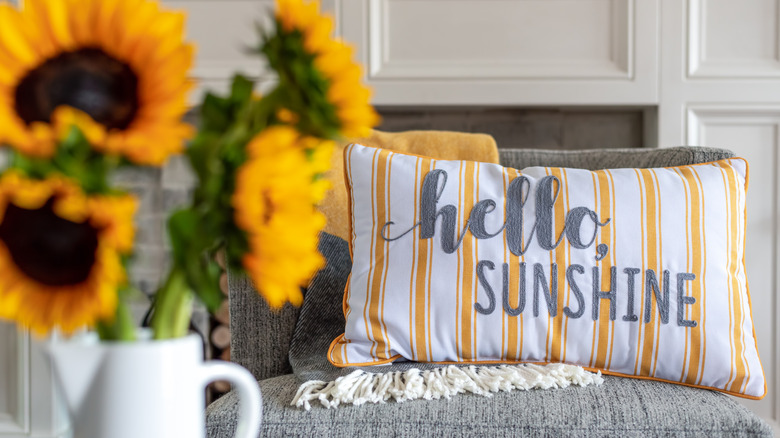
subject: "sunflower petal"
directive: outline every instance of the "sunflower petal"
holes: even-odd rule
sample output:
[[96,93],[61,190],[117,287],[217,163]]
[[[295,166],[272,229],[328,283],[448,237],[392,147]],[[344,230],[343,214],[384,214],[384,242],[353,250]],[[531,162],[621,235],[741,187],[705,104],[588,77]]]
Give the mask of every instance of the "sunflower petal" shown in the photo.
[[52,115],[52,119],[57,139],[62,140],[67,136],[71,127],[75,126],[80,129],[82,133],[92,145],[105,143],[106,135],[106,129],[101,125],[96,122],[88,115],[82,111],[66,106],[56,108]]
[[[47,4],[46,0],[25,0],[23,4],[22,15],[25,21],[25,26],[21,29],[26,32],[29,39],[35,41],[35,45],[41,57],[47,58],[58,52],[59,47],[58,42],[54,40],[49,24],[47,16]],[[53,0],[58,2],[62,0]]]
[[306,49],[312,53],[316,53],[328,46],[331,39],[334,26],[332,17],[324,16],[315,20],[306,35],[304,43]]
[[96,3],[96,14],[92,24],[94,33],[96,37],[96,41],[106,53],[116,57],[118,54],[116,48],[114,21],[118,15],[119,4],[120,0],[101,0]]
[[80,9],[81,13],[68,13],[69,27],[73,40],[74,45],[79,46],[85,46],[91,44],[93,36],[91,30],[91,12],[95,9],[94,4],[94,0],[69,0],[67,7],[69,11]]
[[147,31],[149,27],[149,23],[153,20],[155,16],[160,14],[158,4],[154,2],[141,2],[133,13],[129,15],[127,20],[122,24],[124,27],[118,45],[120,51],[125,54],[132,54],[134,49],[139,42],[143,40],[143,36]]
[[138,66],[142,66],[146,65],[148,59],[152,58],[163,59],[178,48],[182,43],[181,36],[184,32],[186,17],[183,13],[164,12],[149,23],[145,34],[139,39],[129,57],[131,65]]
[[18,62],[28,68],[32,66],[37,60],[36,51],[21,29],[23,24],[21,14],[12,7],[3,3],[0,7],[0,43],[6,53],[16,58]]
[[[46,1],[43,9],[48,19],[48,28],[55,43],[62,49],[70,49],[74,46],[75,42],[69,26],[69,5],[63,0]],[[28,1],[37,1],[35,0],[25,0]]]

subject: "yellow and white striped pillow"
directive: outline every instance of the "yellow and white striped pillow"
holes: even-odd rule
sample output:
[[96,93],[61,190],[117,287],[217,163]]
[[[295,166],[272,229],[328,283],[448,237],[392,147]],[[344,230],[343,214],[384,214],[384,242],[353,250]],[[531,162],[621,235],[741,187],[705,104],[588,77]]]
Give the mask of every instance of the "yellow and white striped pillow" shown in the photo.
[[351,144],[345,151],[345,171],[350,193],[352,229],[350,248],[354,263],[344,296],[345,333],[333,341],[328,357],[335,366],[384,364],[399,359],[440,363],[567,362],[611,374],[652,379],[710,388],[749,398],[763,398],[766,387],[755,339],[744,264],[745,196],[748,163],[739,158],[676,168],[588,170],[534,167],[521,170],[468,161],[443,161]]

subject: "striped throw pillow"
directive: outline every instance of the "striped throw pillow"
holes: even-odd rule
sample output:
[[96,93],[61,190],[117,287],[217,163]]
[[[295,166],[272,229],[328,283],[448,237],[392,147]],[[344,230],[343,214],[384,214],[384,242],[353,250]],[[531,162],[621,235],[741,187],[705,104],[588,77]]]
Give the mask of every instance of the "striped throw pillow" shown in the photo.
[[520,170],[471,161],[443,161],[351,144],[345,151],[345,171],[348,184],[352,226],[350,248],[354,265],[344,295],[345,333],[332,342],[328,359],[336,366],[385,364],[399,359],[443,363],[565,362],[616,375],[645,378],[714,389],[751,399],[765,396],[766,386],[755,339],[744,262],[746,161],[739,158],[675,168],[589,170],[536,167]]

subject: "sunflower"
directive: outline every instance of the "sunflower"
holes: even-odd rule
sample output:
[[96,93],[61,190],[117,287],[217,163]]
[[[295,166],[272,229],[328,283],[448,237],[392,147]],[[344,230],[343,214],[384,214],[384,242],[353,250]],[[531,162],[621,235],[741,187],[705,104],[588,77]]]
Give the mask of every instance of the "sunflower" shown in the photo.
[[317,250],[319,232],[325,224],[325,217],[315,209],[315,202],[323,190],[320,182],[313,182],[321,164],[308,158],[298,133],[290,127],[277,126],[266,129],[256,136],[247,146],[249,158],[239,169],[236,176],[236,188],[232,198],[235,224],[247,235],[249,251],[243,256],[242,264],[261,294],[273,308],[278,308],[288,301],[300,306],[303,298],[300,290],[323,265],[324,260]]
[[67,333],[112,317],[118,301],[117,289],[125,283],[125,272],[121,258],[131,252],[134,233],[132,219],[137,203],[132,196],[85,195],[75,183],[63,177],[51,176],[44,180],[29,179],[14,171],[8,171],[0,179],[0,318],[13,320],[39,334],[45,334],[56,326]]
[[[361,83],[362,73],[360,66],[352,61],[353,49],[341,41],[332,37],[333,21],[331,17],[320,14],[317,1],[305,2],[303,0],[277,0],[276,20],[281,27],[280,31],[287,34],[301,34],[303,49],[308,54],[313,66],[323,77],[327,83],[326,99],[332,107],[341,135],[349,137],[362,137],[370,134],[370,129],[378,123],[379,117],[370,104],[371,91]],[[312,88],[302,84],[298,84],[306,89]]]
[[306,153],[309,161],[309,166],[313,174],[312,188],[312,200],[315,204],[319,204],[324,198],[328,190],[331,190],[331,184],[329,179],[325,178],[325,173],[331,168],[331,157],[335,149],[335,142],[328,140],[323,140],[313,137],[305,137],[300,139],[300,145]]
[[[100,152],[119,154],[138,164],[159,165],[165,162],[168,156],[181,151],[184,140],[192,135],[192,127],[180,121],[187,108],[188,93],[193,84],[186,78],[193,61],[194,47],[183,41],[185,14],[161,10],[157,2],[146,0],[25,0],[20,10],[7,4],[0,4],[0,143],[5,143],[28,155],[49,159],[56,150],[56,141],[67,123],[75,123]],[[72,110],[56,111],[64,107]]]

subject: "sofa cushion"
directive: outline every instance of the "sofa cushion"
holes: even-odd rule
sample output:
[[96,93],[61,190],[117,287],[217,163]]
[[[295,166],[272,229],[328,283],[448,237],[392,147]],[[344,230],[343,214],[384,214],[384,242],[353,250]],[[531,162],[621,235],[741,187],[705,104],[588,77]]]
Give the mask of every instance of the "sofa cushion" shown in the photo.
[[[423,437],[552,436],[569,437],[634,436],[732,437],[772,437],[772,430],[768,425],[731,397],[712,391],[656,382],[606,376],[604,386],[571,387],[554,391],[519,391],[498,393],[491,397],[461,395],[448,400],[344,406],[337,409],[316,408],[305,411],[289,405],[298,386],[298,380],[291,374],[260,382],[264,400],[262,437],[322,436]],[[238,413],[237,394],[233,391],[210,406],[207,412],[208,438],[227,438],[233,436]]]

